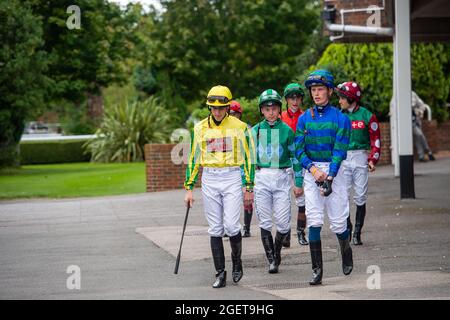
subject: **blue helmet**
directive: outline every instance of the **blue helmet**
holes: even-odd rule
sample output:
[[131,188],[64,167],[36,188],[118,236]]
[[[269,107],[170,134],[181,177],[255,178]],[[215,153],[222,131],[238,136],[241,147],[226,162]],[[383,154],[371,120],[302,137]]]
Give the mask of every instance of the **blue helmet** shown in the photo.
[[306,82],[305,80],[305,85],[308,89],[312,86],[317,85],[324,85],[330,88],[334,88],[334,79],[333,75],[327,70],[321,69],[320,70],[316,70],[312,72],[308,75]]

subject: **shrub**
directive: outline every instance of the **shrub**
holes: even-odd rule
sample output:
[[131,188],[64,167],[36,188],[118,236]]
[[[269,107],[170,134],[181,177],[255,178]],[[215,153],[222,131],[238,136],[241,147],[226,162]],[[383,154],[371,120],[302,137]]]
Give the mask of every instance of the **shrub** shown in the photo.
[[162,143],[167,142],[168,138],[170,119],[169,113],[159,105],[157,99],[151,97],[144,101],[125,102],[114,106],[107,110],[100,128],[97,132],[97,138],[89,141],[85,144],[86,150],[92,153],[92,161],[99,162],[129,162],[142,161],[144,158],[144,145],[148,143]]
[[[327,67],[338,71],[336,82],[352,80],[357,81],[363,89],[363,104],[378,115],[381,120],[388,120],[389,104],[392,96],[393,76],[393,53],[392,44],[331,44],[325,51],[316,66],[311,66],[310,70],[317,68]],[[433,117],[440,121],[445,120],[447,116],[446,109],[446,100],[449,94],[450,77],[445,72],[444,68],[449,59],[446,53],[447,48],[441,44],[413,44],[411,48],[412,80],[412,87],[432,109]]]
[[21,165],[30,164],[66,163],[73,162],[87,162],[91,158],[89,153],[84,153],[83,144],[86,143],[86,139],[81,140],[70,140],[48,141],[22,141],[20,144],[20,161]]

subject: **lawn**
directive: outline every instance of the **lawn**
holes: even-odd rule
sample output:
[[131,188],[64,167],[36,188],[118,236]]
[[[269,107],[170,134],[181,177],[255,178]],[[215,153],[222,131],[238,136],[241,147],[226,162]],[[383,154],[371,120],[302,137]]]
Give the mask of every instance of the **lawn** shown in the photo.
[[0,171],[0,199],[44,197],[54,198],[96,196],[114,195],[138,193],[142,193],[146,191],[145,163],[112,164],[84,163],[57,164],[35,165],[25,165],[18,169],[9,169]]

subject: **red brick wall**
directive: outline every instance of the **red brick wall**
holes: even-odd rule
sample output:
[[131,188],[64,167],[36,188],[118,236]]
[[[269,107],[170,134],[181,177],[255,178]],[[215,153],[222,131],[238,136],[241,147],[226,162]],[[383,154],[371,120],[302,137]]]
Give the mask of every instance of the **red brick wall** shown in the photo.
[[377,165],[382,165],[391,164],[391,149],[390,128],[390,123],[388,122],[382,122],[380,123],[381,143],[381,157]]
[[[147,192],[153,192],[183,188],[184,178],[185,180],[186,161],[188,154],[184,154],[184,161],[180,164],[175,164],[172,160],[172,156],[171,154],[176,144],[147,144],[145,147],[145,155],[147,178]],[[200,171],[196,187],[200,186],[199,181],[201,181],[201,173]],[[185,150],[189,150],[189,146],[185,146]]]
[[[336,8],[336,18],[335,23],[340,25],[341,21],[340,10],[343,9],[349,10],[354,9],[363,9],[367,8],[371,6],[377,6],[381,8],[383,4],[383,0],[325,0],[324,3],[325,5],[330,4],[334,4]],[[373,10],[367,14],[367,11],[360,12],[349,12],[344,14],[344,20],[345,24],[352,25],[366,26],[368,18],[374,14]],[[388,3],[387,10],[380,11],[381,24],[380,27],[389,27],[390,25],[388,20],[388,16],[390,8]],[[384,2],[386,3],[390,0]]]
[[[383,0],[324,0],[322,5],[335,5],[336,11],[336,18],[334,22],[336,24],[341,24],[341,17],[340,10],[343,9],[349,10],[350,9],[364,9],[373,6],[377,6],[381,8],[383,4]],[[347,33],[343,36],[345,37],[334,41],[339,42],[354,42],[358,43],[379,42],[392,42],[392,37],[388,36],[379,36],[367,34]],[[345,25],[367,26],[369,17],[373,16],[374,12],[361,11],[363,12],[348,12],[344,14],[344,21]],[[392,16],[393,8],[391,0],[385,0],[385,10],[379,11],[381,21],[380,27],[392,27]],[[330,33],[324,27],[324,35],[329,37]]]
[[440,150],[450,150],[450,121],[446,121],[446,122],[440,124],[438,127],[436,140],[438,141],[439,149]]
[[[433,152],[438,152],[438,151],[443,148],[440,146],[439,139],[439,135],[438,124],[436,120],[429,121],[427,120],[422,120],[422,129],[429,145],[429,146]],[[450,132],[450,131],[447,131],[447,137]]]
[[[153,192],[183,188],[187,159],[188,154],[183,154],[185,160],[180,164],[175,164],[172,160],[171,154],[176,144],[147,144],[145,147],[145,153],[147,176],[147,192]],[[423,120],[423,131],[433,152],[441,150],[450,150],[450,121],[438,125],[436,121],[429,121]],[[379,165],[391,164],[391,154],[390,149],[391,145],[390,132],[390,126],[389,122],[382,122],[380,125],[382,150]],[[201,175],[201,169],[199,175],[196,187],[200,187]],[[184,151],[190,150],[186,145]]]

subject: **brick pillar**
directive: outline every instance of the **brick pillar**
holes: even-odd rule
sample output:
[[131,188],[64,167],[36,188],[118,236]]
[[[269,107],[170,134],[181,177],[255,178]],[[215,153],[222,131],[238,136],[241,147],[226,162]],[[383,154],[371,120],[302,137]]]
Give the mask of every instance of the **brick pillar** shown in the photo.
[[[175,156],[177,164],[172,161],[172,150],[175,150],[175,144],[146,144],[145,147],[146,175],[147,179],[147,192],[152,192],[185,188],[183,186],[185,178],[186,162],[188,154],[185,154],[183,159],[179,159],[179,157]],[[185,145],[184,151],[188,151],[189,147]],[[201,181],[201,171],[199,174],[198,181]],[[200,186],[199,182],[197,182],[196,187]]]

